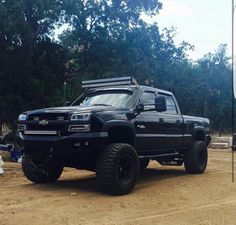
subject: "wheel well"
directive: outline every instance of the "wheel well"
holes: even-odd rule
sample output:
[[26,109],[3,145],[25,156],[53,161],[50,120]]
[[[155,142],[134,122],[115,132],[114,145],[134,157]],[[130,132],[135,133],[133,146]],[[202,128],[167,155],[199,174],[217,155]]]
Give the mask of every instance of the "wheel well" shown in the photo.
[[205,143],[205,133],[202,131],[197,131],[195,135],[195,140],[198,141],[204,141]]
[[116,126],[118,127],[113,127],[109,129],[108,133],[109,137],[109,142],[112,143],[126,143],[132,145],[130,146],[134,146],[134,142],[135,142],[134,138],[134,134],[132,129],[128,127],[120,126]]

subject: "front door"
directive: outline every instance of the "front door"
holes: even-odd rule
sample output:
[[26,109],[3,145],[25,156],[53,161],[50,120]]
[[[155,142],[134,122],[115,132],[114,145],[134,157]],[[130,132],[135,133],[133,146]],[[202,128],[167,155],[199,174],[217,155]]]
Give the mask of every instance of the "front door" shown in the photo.
[[161,113],[156,111],[154,106],[156,93],[149,91],[144,91],[140,99],[140,101],[144,106],[145,111],[140,113],[136,118],[135,124],[136,134],[136,147],[137,151],[142,152],[150,152],[163,150],[178,149],[181,147],[183,139],[183,119],[181,114],[176,106],[174,99],[171,95],[164,95],[166,99],[167,107],[167,111]]
[[141,112],[136,118],[135,122],[136,136],[136,147],[137,151],[142,152],[146,152],[155,151],[166,148],[165,138],[162,134],[165,132],[163,130],[165,129],[164,125],[162,122],[160,113],[158,113],[155,109],[155,101],[156,93],[154,92],[148,91],[144,91],[140,99],[140,103],[144,105],[144,107],[145,111]]

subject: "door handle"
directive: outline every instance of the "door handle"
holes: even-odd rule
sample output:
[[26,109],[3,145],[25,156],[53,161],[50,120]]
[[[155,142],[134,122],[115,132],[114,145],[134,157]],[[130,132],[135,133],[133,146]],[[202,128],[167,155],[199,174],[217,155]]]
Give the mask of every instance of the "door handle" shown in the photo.
[[164,119],[163,118],[159,118],[159,123],[164,123]]

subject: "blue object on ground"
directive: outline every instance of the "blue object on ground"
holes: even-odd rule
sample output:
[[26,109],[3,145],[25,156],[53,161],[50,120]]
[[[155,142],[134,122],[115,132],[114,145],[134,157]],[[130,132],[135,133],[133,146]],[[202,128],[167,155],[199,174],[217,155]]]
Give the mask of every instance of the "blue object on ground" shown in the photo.
[[10,145],[4,144],[6,145],[0,144],[0,150],[3,151],[9,151],[10,152],[12,148],[12,145]]
[[16,162],[20,161],[19,160],[22,156],[21,152],[20,151],[20,150],[15,147],[14,147],[11,145],[5,144],[7,145],[0,145],[0,150],[2,151],[6,151],[10,152],[11,157],[12,161]]
[[10,151],[11,157],[12,160],[16,162],[18,162],[18,161],[22,156],[21,152],[20,151],[20,150],[15,147],[16,148],[14,148]]

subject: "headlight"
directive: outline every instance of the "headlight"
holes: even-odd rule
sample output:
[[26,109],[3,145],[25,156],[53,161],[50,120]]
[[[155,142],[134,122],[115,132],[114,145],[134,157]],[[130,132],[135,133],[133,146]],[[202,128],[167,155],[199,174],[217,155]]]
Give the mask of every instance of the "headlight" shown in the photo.
[[89,121],[91,114],[92,113],[75,113],[74,115],[73,113],[70,120],[73,121]]
[[28,117],[24,114],[20,114],[18,118],[18,121],[25,121],[27,118]]

